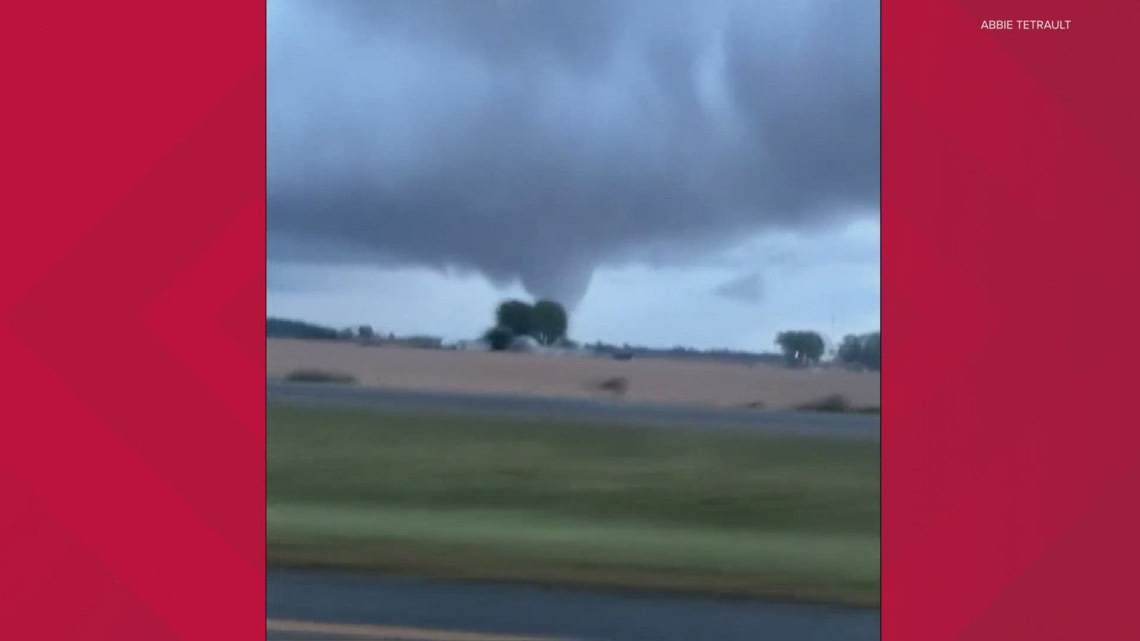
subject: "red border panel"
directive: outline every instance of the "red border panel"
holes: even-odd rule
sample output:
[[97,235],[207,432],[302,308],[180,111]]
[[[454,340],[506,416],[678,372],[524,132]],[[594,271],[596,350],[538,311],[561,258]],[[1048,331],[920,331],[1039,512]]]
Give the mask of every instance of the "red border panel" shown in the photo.
[[[939,1],[891,0],[883,3],[883,258],[884,387],[883,444],[883,637],[886,641],[1139,639],[1140,623],[1133,610],[1140,601],[1140,531],[1134,510],[1139,492],[1135,330],[1140,324],[1136,300],[1135,248],[1140,231],[1136,152],[1140,145],[1136,31],[1140,23],[1140,4],[1126,0],[1077,2]],[[1068,31],[983,31],[981,23],[990,19],[1072,20]]]
[[172,3],[133,2],[7,3],[0,20],[6,111],[3,120],[5,230],[0,236],[0,353],[2,357],[4,442],[0,447],[0,575],[6,588],[0,606],[0,637],[14,639],[208,640],[264,638],[264,555],[265,37],[265,4],[210,1]]

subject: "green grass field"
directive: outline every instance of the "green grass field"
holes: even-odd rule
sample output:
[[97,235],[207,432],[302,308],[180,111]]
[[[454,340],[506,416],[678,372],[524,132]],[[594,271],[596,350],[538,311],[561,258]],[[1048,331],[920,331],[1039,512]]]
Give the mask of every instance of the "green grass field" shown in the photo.
[[433,577],[495,579],[626,588],[657,589],[877,605],[879,597],[879,451],[874,442],[647,429],[480,417],[301,408],[270,405],[268,419],[268,555],[270,564],[371,569]]

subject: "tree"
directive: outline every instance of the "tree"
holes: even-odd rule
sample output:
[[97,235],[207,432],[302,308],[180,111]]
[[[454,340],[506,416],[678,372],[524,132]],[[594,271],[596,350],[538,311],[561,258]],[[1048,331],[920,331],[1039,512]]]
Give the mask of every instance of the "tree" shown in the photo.
[[881,369],[881,332],[875,332],[868,335],[864,346],[864,364],[869,368],[877,371]]
[[484,339],[489,345],[492,351],[505,351],[510,348],[515,334],[507,327],[499,325],[490,329],[484,334]]
[[779,346],[788,362],[794,365],[805,365],[817,363],[823,355],[825,348],[825,342],[819,332],[809,331],[785,331],[778,334],[775,341],[776,345]]
[[373,328],[369,325],[360,325],[357,330],[357,335],[360,339],[365,340],[372,340],[375,335]]
[[515,336],[523,336],[530,335],[533,330],[533,307],[522,300],[509,300],[500,304],[496,312],[496,323],[498,327],[506,328]]
[[803,334],[803,351],[806,358],[809,363],[818,363],[824,354],[825,348],[825,342],[823,338],[819,333],[810,331]]
[[567,314],[563,306],[557,302],[549,300],[539,300],[532,308],[531,322],[532,330],[531,335],[543,345],[553,345],[565,337],[568,327],[568,321]]
[[844,337],[836,359],[843,363],[851,365],[858,365],[873,370],[879,370],[881,365],[880,331],[861,335],[849,335]]
[[861,364],[863,352],[863,345],[861,337],[854,335],[845,335],[838,349],[836,357],[839,362],[850,364]]

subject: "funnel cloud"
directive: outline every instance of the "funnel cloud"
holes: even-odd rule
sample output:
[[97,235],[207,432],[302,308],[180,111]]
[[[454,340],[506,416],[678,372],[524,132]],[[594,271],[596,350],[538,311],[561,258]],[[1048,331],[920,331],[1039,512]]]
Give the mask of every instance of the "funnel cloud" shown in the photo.
[[[443,272],[477,273],[499,286],[521,285],[532,296],[555,298],[572,308],[583,298],[597,269],[630,260],[649,247],[656,262],[682,259],[766,231],[813,232],[879,208],[879,5],[863,0],[760,3],[753,0],[578,0],[569,3],[528,0],[276,0],[268,5],[268,258],[273,262],[425,267]],[[757,281],[726,285],[724,296],[759,298]]]

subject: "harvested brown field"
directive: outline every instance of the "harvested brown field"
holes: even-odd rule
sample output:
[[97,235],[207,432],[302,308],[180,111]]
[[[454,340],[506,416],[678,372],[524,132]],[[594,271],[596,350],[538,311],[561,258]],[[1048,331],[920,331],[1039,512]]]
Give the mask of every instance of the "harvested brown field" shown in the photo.
[[789,409],[835,394],[845,396],[854,407],[879,407],[880,374],[826,370],[791,370],[775,367],[749,367],[741,365],[649,359],[622,361],[610,359],[504,353],[492,353],[367,346],[348,343],[271,339],[267,341],[267,376],[280,379],[297,370],[319,370],[354,376],[359,385],[401,390],[530,395],[558,397],[615,398],[615,392],[605,383],[624,379],[625,387],[620,396],[626,400],[735,407],[759,403],[767,409]]

